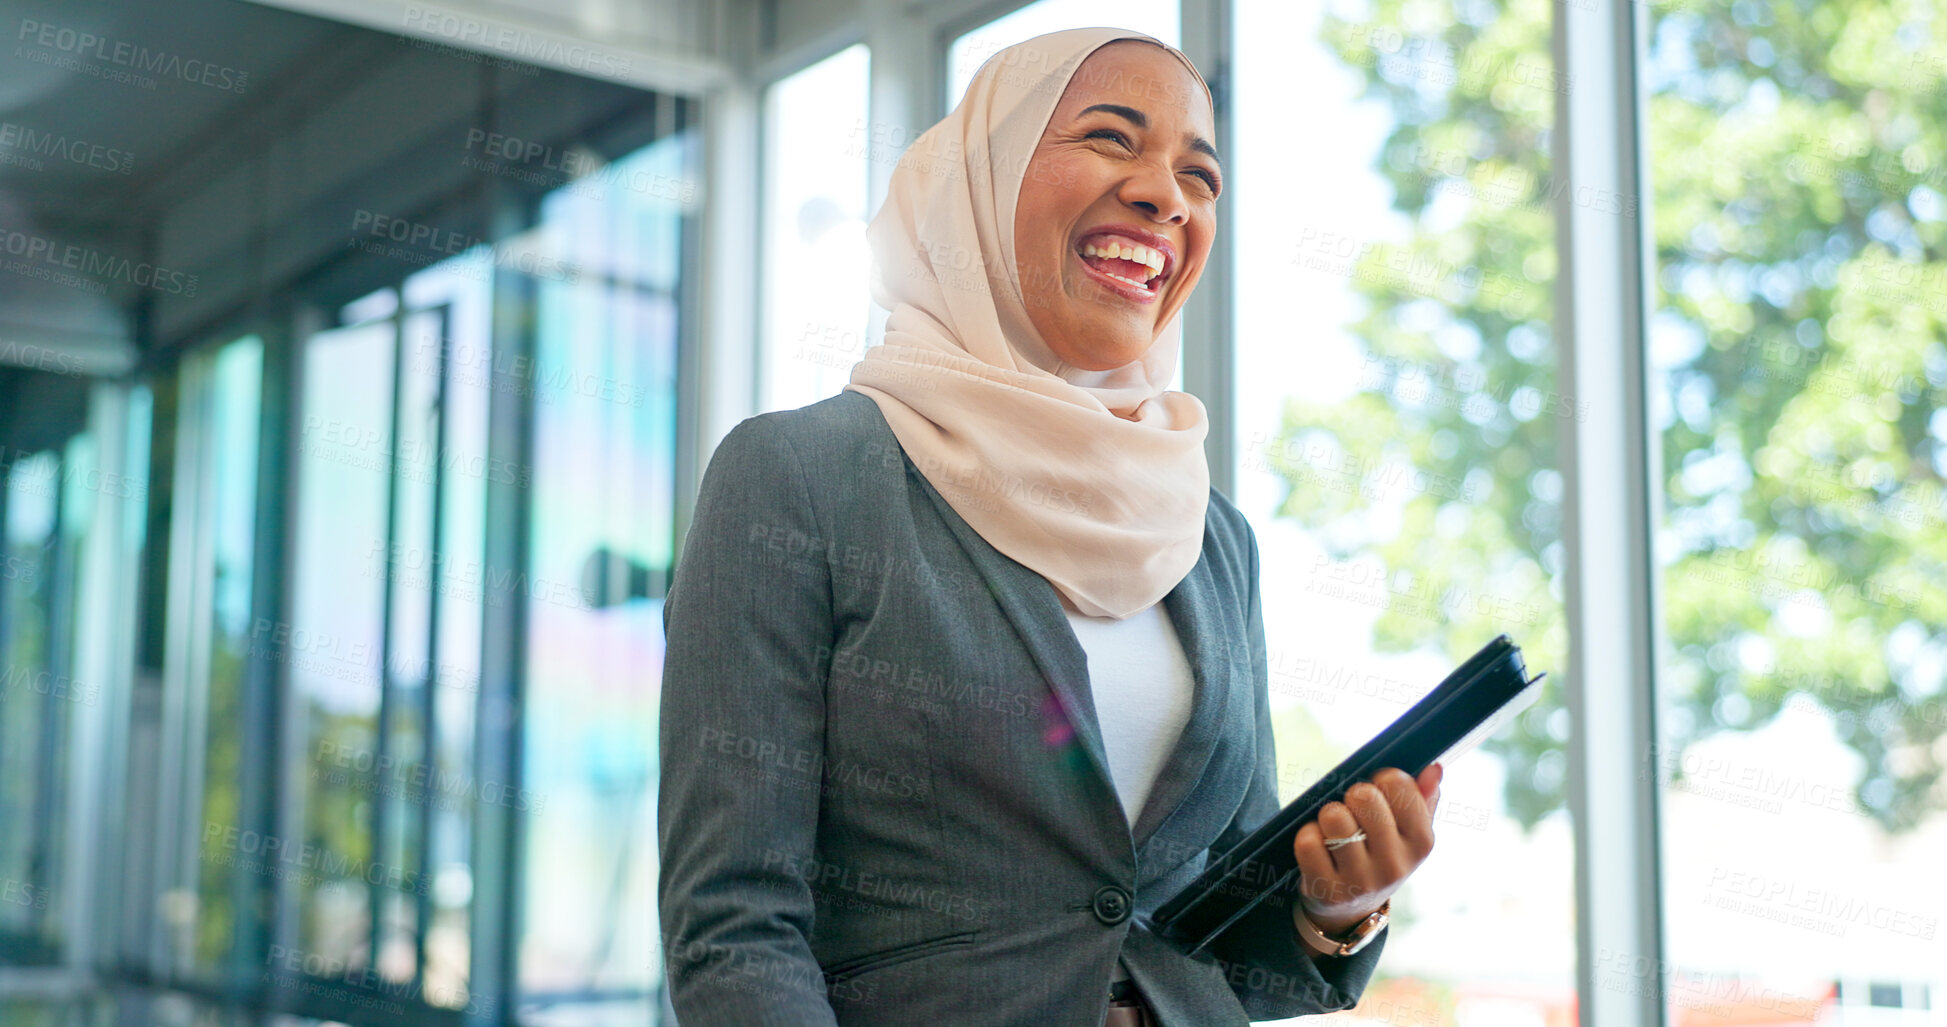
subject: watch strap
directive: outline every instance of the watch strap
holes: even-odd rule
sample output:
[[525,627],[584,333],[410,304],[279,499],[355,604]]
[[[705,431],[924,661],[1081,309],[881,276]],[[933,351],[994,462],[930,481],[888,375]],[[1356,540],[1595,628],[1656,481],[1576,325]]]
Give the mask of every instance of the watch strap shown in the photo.
[[1390,898],[1379,908],[1348,930],[1342,938],[1335,938],[1325,934],[1312,922],[1300,903],[1294,905],[1294,922],[1300,934],[1316,949],[1328,950],[1326,954],[1342,957],[1354,954],[1366,947],[1390,919]]

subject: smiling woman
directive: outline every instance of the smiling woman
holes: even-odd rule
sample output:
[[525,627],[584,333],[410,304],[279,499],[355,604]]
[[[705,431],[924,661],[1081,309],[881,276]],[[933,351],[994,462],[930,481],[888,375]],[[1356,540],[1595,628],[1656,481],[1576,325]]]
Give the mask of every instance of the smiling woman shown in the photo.
[[873,299],[889,310],[883,343],[868,350],[837,397],[741,422],[713,454],[666,601],[659,898],[673,1005],[685,1027],[758,1023],[1230,1025],[1350,1008],[1383,949],[1385,897],[1428,855],[1435,769],[1417,782],[1394,769],[1354,787],[1298,844],[1304,892],[1258,905],[1195,957],[1151,930],[1154,910],[1279,806],[1256,542],[1239,510],[1209,483],[1204,404],[1169,385],[1178,355],[1178,314],[1207,263],[1222,184],[1208,90],[1186,56],[1141,32],[1090,27],[1040,35],[993,54],[951,114],[913,141],[866,233],[874,255]]
[[1029,314],[1036,329],[1065,364],[1089,370],[1108,370],[1138,360],[1175,316],[1198,282],[1214,239],[1222,170],[1211,141],[1213,118],[1198,77],[1170,48],[1137,40],[1121,40],[1098,48],[1077,70],[1042,135],[1021,188],[1014,227],[1015,248]]

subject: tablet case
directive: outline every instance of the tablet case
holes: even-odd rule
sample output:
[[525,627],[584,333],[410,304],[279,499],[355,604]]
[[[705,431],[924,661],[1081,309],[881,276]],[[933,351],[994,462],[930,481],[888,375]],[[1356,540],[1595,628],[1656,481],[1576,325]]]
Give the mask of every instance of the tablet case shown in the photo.
[[1536,701],[1544,674],[1528,680],[1519,648],[1503,633],[1477,652],[1401,716],[1226,853],[1214,858],[1199,877],[1157,909],[1151,924],[1160,936],[1187,944],[1187,954],[1196,955],[1262,901],[1286,910],[1298,900],[1297,881],[1299,873],[1293,848],[1296,832],[1329,802],[1342,800],[1347,789],[1385,767],[1395,767],[1417,777],[1430,763],[1454,759]]

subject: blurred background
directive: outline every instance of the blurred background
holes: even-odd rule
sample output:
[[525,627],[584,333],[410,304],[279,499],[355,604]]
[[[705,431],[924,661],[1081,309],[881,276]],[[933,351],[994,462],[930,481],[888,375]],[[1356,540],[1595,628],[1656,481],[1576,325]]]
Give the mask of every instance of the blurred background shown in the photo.
[[[1289,800],[1499,631],[1510,632],[1551,687],[1514,728],[1448,769],[1435,856],[1400,895],[1380,970],[1356,1010],[1297,1022],[1478,1027],[1946,1024],[1947,515],[1947,13],[1907,0],[1131,0],[1109,7],[1072,0],[171,0],[0,0],[0,1025],[670,1025],[655,912],[660,604],[710,450],[742,418],[833,396],[879,333],[863,230],[901,156],[993,53],[1032,34],[1112,20],[1185,48],[1214,88],[1227,181],[1219,246],[1189,308],[1179,383],[1212,411],[1212,480],[1250,516],[1259,539],[1281,786]],[[1606,65],[1562,61],[1565,22],[1618,17]],[[1639,500],[1612,532],[1589,481]],[[1588,658],[1620,635],[1636,639],[1625,668]],[[1623,356],[1624,381],[1590,376],[1604,353]],[[1588,325],[1615,308],[1613,354]],[[1597,573],[1620,550],[1629,580]]]

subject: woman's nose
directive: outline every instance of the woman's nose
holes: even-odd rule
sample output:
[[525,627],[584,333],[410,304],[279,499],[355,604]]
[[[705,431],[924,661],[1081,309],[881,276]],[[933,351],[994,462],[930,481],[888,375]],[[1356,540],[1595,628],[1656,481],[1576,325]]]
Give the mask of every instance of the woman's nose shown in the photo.
[[1123,185],[1120,194],[1124,202],[1145,212],[1152,219],[1180,225],[1187,220],[1188,206],[1181,189],[1166,170],[1146,167],[1132,175]]

